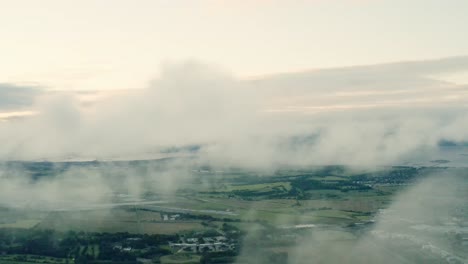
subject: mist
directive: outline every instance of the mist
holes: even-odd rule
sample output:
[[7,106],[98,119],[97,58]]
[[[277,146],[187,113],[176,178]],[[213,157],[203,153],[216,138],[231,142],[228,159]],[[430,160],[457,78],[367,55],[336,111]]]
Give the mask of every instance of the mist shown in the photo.
[[463,128],[468,118],[465,110],[467,99],[466,86],[452,83],[431,77],[438,74],[466,70],[468,60],[465,56],[432,61],[408,62],[337,69],[329,69],[293,74],[282,74],[260,77],[253,80],[241,80],[217,67],[193,61],[163,65],[160,76],[145,87],[90,100],[84,99],[82,93],[44,90],[38,94],[35,89],[29,96],[36,99],[25,108],[37,114],[18,119],[12,119],[0,123],[0,138],[4,144],[0,152],[2,160],[106,160],[167,157],[163,150],[171,147],[200,146],[196,156],[215,165],[230,165],[268,168],[279,165],[330,164],[389,164],[403,162],[401,157],[409,156],[422,149],[437,148],[440,140],[463,142],[467,140],[468,134]]
[[430,175],[405,189],[394,197],[393,201],[384,209],[380,209],[373,223],[367,227],[354,229],[348,227],[317,225],[302,232],[303,234],[292,249],[285,254],[277,254],[273,256],[271,252],[258,251],[258,245],[265,235],[258,230],[252,229],[244,240],[245,245],[236,263],[270,263],[278,258],[286,256],[284,263],[300,264],[307,263],[450,263],[467,263],[466,245],[462,248],[456,245],[451,237],[454,234],[464,234],[466,230],[464,213],[467,209],[466,204],[468,197],[467,175],[460,170]]
[[[141,159],[183,158],[179,165],[166,168],[166,174],[150,168],[137,177],[131,169],[124,178],[130,191],[140,195],[141,186],[150,179],[159,180],[160,189],[172,190],[175,182],[190,178],[188,171],[196,164],[208,165],[218,169],[238,167],[259,171],[272,171],[287,166],[333,165],[368,166],[411,164],[424,165],[431,160],[439,158],[439,143],[443,140],[456,144],[468,141],[468,132],[464,128],[468,119],[466,108],[468,87],[437,79],[430,76],[468,70],[468,57],[455,57],[429,61],[410,62],[320,70],[260,77],[252,80],[240,80],[222,68],[195,61],[163,64],[159,77],[150,81],[146,87],[89,99],[91,92],[83,93],[60,91],[26,87],[12,92],[12,85],[2,85],[0,107],[9,107],[22,104],[17,110],[28,110],[36,114],[20,118],[7,119],[0,123],[0,139],[3,143],[0,153],[1,160],[44,161],[111,161]],[[2,201],[9,201],[18,196],[51,203],[64,200],[105,201],[104,196],[122,173],[108,165],[105,169],[72,169],[59,172],[55,179],[30,183],[23,170],[10,170],[2,172]],[[84,186],[84,188],[70,189],[65,186]],[[460,157],[462,165],[466,156]]]
[[[193,170],[205,166],[218,170],[237,168],[267,174],[282,168],[304,168],[312,166],[340,165],[369,168],[394,165],[425,166],[442,157],[443,142],[456,146],[450,166],[465,167],[468,161],[463,148],[468,141],[467,120],[468,86],[450,82],[434,76],[468,70],[468,56],[428,61],[410,62],[309,71],[301,73],[281,74],[242,80],[225,70],[196,61],[190,61],[163,65],[158,78],[149,81],[146,87],[106,94],[91,92],[52,91],[44,88],[23,88],[12,94],[12,84],[0,86],[0,97],[0,109],[31,112],[27,116],[3,119],[0,123],[0,159],[4,162],[0,169],[0,200],[2,206],[24,210],[61,211],[111,207],[117,195],[130,195],[132,203],[148,196],[159,203],[172,198],[180,185],[193,180]],[[436,232],[419,232],[432,224],[456,231],[457,227],[445,223],[453,222],[453,212],[466,201],[466,176],[457,174],[428,177],[399,195],[376,219],[375,225],[360,237],[343,229],[315,230],[289,253],[288,263],[342,263],[395,263],[389,254],[389,248],[398,249],[398,243],[414,245],[425,252],[447,258],[464,258],[452,253],[451,245]],[[36,177],[25,167],[11,165],[18,161],[25,162],[45,161],[54,164],[46,170],[53,177]],[[248,249],[257,238],[257,231],[253,230],[245,239],[245,246],[239,258],[239,263],[246,259],[268,263],[262,254]],[[130,160],[166,160],[163,165],[150,163],[134,166]],[[80,161],[96,161],[86,166],[62,165]]]

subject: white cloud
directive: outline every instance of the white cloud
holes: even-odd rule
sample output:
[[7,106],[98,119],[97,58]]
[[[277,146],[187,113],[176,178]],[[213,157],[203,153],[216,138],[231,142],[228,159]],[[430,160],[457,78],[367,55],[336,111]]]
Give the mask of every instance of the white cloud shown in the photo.
[[[368,164],[397,162],[420,148],[435,147],[440,139],[463,141],[468,139],[462,128],[466,121],[467,87],[427,77],[440,72],[452,72],[468,68],[468,57],[457,57],[432,61],[410,62],[321,70],[300,73],[276,75],[248,81],[238,80],[228,73],[200,63],[191,61],[185,63],[165,65],[159,78],[151,82],[146,89],[131,90],[85,103],[76,94],[61,92],[43,94],[31,109],[40,113],[35,117],[0,123],[0,138],[7,143],[0,152],[3,159],[53,159],[70,157],[108,159],[149,156],[160,157],[159,150],[169,147],[197,144],[202,145],[199,156],[204,161],[218,165],[226,164],[267,168],[271,166],[289,164],[296,165],[332,163]],[[307,138],[314,134],[316,139],[291,145],[291,138]]]

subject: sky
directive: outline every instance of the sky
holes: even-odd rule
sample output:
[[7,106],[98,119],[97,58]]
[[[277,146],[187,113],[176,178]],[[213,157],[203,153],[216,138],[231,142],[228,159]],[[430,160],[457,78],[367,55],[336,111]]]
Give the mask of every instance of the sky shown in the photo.
[[0,141],[4,142],[0,152],[0,160],[129,159],[159,157],[167,148],[200,145],[199,157],[208,163],[267,168],[285,165],[326,164],[392,164],[437,147],[440,141],[468,142],[468,132],[464,129],[468,120],[468,37],[463,32],[467,19],[468,1],[404,0],[309,0],[284,1],[274,0],[240,1],[229,0],[169,1],[82,0],[0,1]]
[[[383,165],[434,166],[433,160],[449,160],[448,166],[468,166],[468,65],[468,0],[29,0],[0,0],[0,162],[15,160],[37,161],[124,160],[189,157],[168,162],[165,169],[149,167],[143,170],[103,165],[103,172],[74,168],[61,172],[52,180],[31,181],[28,172],[0,166],[0,202],[20,207],[26,201],[34,207],[52,208],[69,203],[79,205],[110,201],[109,192],[121,189],[139,198],[144,189],[173,192],[181,181],[189,179],[193,166],[208,165],[218,170],[235,167],[268,172],[287,167],[307,167],[313,165],[346,165],[370,168]],[[414,188],[391,206],[397,213],[394,217],[413,215],[423,216],[444,211],[453,200],[443,199],[447,204],[432,204],[408,212],[408,202],[437,193],[436,197],[450,197],[460,181],[444,177]],[[313,258],[317,252],[306,245],[318,245],[314,238],[292,255],[294,264]],[[343,251],[376,255],[380,252],[368,252],[369,240]],[[385,233],[394,226],[380,219],[372,230]],[[332,254],[330,263],[343,262],[340,254]],[[448,151],[442,146],[443,142],[456,146]],[[147,185],[148,180],[157,180],[158,184]],[[462,195],[455,201],[467,201]]]
[[423,60],[468,54],[468,37],[463,33],[468,22],[468,2],[464,0],[297,0],[290,1],[272,0],[134,0],[84,0],[80,1],[62,0],[0,0],[0,34],[2,40],[0,46],[0,82],[43,87],[52,90],[110,90],[142,88],[161,73],[161,65],[189,59],[198,60],[224,68],[239,78],[246,79],[278,73],[302,71],[306,70],[413,60]]

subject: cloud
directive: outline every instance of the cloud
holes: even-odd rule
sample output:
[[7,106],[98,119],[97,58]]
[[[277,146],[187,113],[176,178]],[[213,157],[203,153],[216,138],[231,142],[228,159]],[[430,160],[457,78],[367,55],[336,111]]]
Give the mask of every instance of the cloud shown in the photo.
[[460,141],[466,140],[468,136],[462,128],[467,118],[468,87],[430,77],[439,73],[466,70],[468,66],[467,56],[428,61],[409,62],[319,70],[299,73],[273,75],[251,80],[240,80],[220,68],[193,61],[163,65],[160,77],[149,83],[148,87],[137,90],[130,90],[84,103],[77,94],[65,92],[42,94],[31,108],[40,114],[30,118],[0,123],[0,137],[6,144],[0,151],[2,159],[117,159],[146,158],[167,156],[164,149],[189,145],[199,145],[197,156],[201,161],[218,166],[246,166],[256,168],[268,168],[287,165],[328,164],[377,164],[400,163],[418,151],[436,148],[441,139]]
[[31,107],[33,104],[36,97],[40,95],[42,92],[41,88],[30,86],[20,86],[13,84],[4,83],[0,83],[0,111],[16,110],[16,111]]
[[395,197],[392,203],[378,215],[375,225],[368,231],[357,238],[346,241],[345,235],[352,236],[347,230],[335,231],[342,236],[337,239],[333,239],[333,231],[315,232],[296,247],[290,256],[288,263],[306,263],[313,258],[317,263],[403,263],[411,259],[416,260],[428,259],[429,262],[445,260],[449,263],[465,263],[463,251],[455,247],[448,234],[463,233],[464,227],[453,224],[453,221],[460,221],[464,218],[460,213],[466,205],[467,193],[463,190],[466,186],[466,176],[461,172],[453,172],[427,176]]
[[[42,93],[28,106],[38,114],[29,117],[0,123],[0,160],[74,160],[78,159],[121,160],[169,157],[186,157],[169,161],[163,166],[151,164],[135,166],[125,162],[102,167],[54,169],[57,175],[32,182],[25,168],[0,168],[0,200],[5,204],[47,209],[86,206],[90,204],[110,202],[112,197],[107,194],[121,191],[139,197],[150,188],[154,191],[173,191],[181,181],[190,179],[192,165],[206,164],[219,168],[234,166],[265,171],[287,166],[302,166],[335,164],[369,166],[410,163],[415,164],[436,159],[440,140],[467,141],[467,87],[429,77],[434,74],[467,69],[465,57],[432,61],[400,63],[353,67],[268,76],[254,80],[240,80],[216,67],[193,61],[164,65],[159,78],[152,81],[145,88],[116,93],[84,103],[80,94],[66,92]],[[292,263],[301,263],[317,252],[331,248],[320,234],[307,241],[291,258]],[[407,213],[404,203],[421,194],[431,193],[441,182],[431,181],[416,188],[394,205],[395,210],[403,214]],[[346,252],[367,252],[366,246],[373,241],[365,239],[356,247],[337,247]],[[384,218],[374,231],[389,231]],[[332,249],[326,257],[341,257]],[[456,154],[465,167],[467,157]],[[443,190],[440,196],[447,194],[456,183]],[[307,247],[319,243],[324,247]],[[28,104],[17,104],[16,110]]]
[[107,163],[70,164],[64,163],[39,163],[0,162],[0,206],[37,210],[74,210],[91,209],[101,205],[105,208],[112,208],[109,204],[115,202],[116,195],[122,193],[128,195],[137,200],[144,197],[146,193],[158,193],[158,195],[169,196],[184,182],[190,179],[191,163],[186,160],[168,160],[164,162],[140,162],[136,164],[126,161]]

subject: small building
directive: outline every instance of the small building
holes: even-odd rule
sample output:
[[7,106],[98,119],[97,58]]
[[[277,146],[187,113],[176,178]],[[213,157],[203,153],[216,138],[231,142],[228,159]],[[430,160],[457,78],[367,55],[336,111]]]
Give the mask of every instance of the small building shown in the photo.
[[189,243],[198,243],[199,241],[199,239],[197,238],[188,238],[185,240]]

